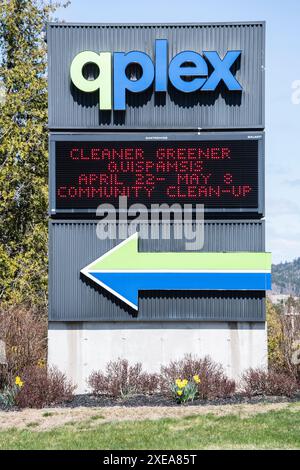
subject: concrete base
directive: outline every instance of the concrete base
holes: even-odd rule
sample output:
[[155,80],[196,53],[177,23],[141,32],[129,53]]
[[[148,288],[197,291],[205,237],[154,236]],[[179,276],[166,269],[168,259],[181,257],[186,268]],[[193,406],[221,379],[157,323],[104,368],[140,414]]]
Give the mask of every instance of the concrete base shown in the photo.
[[267,339],[265,323],[250,323],[224,322],[210,323],[206,322],[138,323],[107,323],[93,322],[67,323],[49,322],[49,342],[48,357],[49,365],[55,365],[70,378],[77,387],[76,393],[88,393],[87,378],[93,370],[103,370],[108,362],[120,358],[126,358],[130,363],[141,362],[145,371],[152,372],[160,371],[160,365],[166,365],[172,360],[181,359],[187,352],[202,358],[207,354],[215,361],[222,364],[228,376],[238,380],[245,369],[252,367],[267,367]]

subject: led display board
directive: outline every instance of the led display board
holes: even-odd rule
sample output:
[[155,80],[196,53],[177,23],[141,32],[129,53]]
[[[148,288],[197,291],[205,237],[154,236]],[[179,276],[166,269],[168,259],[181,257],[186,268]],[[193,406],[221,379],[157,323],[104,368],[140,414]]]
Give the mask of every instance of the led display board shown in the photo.
[[207,212],[262,212],[263,159],[263,134],[254,135],[245,133],[225,134],[177,134],[160,135],[132,134],[100,134],[52,135],[51,148],[51,159],[52,177],[56,180],[53,186],[55,193],[51,194],[51,213],[70,212],[94,212],[99,205],[105,203],[111,204],[118,210],[119,196],[127,196],[128,204],[141,203],[149,207],[153,204],[203,204]]

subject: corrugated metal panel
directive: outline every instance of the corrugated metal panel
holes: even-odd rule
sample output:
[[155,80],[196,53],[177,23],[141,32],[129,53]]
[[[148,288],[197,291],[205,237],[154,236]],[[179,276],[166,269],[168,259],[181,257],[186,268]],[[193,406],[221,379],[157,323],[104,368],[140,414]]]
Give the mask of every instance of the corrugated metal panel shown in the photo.
[[[247,221],[224,221],[206,220],[204,224],[204,245],[201,251],[208,252],[229,252],[240,251],[261,252],[265,251],[264,221],[257,221],[253,220]],[[196,223],[187,224],[183,231],[183,238],[176,240],[176,234],[180,232],[181,224],[173,223],[170,227],[167,223],[164,229],[160,223],[158,227],[159,231],[159,240],[147,239],[140,239],[139,246],[140,251],[164,252],[176,252],[185,251],[185,243],[191,239],[196,230]],[[170,229],[170,237],[163,240],[163,230],[168,234]],[[148,233],[149,229],[147,225],[141,227],[142,232]]]
[[[165,320],[264,321],[264,293],[227,293],[163,292],[141,293],[138,316],[134,318],[135,312],[105,291],[80,276],[80,270],[117,244],[121,240],[99,240],[96,235],[96,221],[75,221],[51,220],[50,227],[49,321],[114,321]],[[264,221],[205,221],[205,240],[203,251],[264,251]],[[141,239],[139,249],[143,251],[185,251],[184,240],[175,240],[173,231],[177,227],[172,227],[170,240],[151,240]],[[186,229],[186,235],[189,240],[195,226]],[[146,230],[144,225],[140,230]]]
[[[49,24],[47,38],[49,54],[49,128],[54,129],[165,129],[182,128],[195,129],[199,128],[206,129],[264,128],[264,66],[265,30],[264,23],[164,25],[83,25]],[[69,70],[71,62],[76,54],[85,50],[118,52],[117,51],[143,50],[153,58],[153,53],[155,39],[169,39],[169,59],[183,50],[194,50],[200,53],[204,50],[216,50],[222,56],[229,50],[243,50],[236,76],[244,88],[242,93],[227,93],[221,88],[218,92],[200,93],[180,93],[170,86],[167,94],[154,94],[151,88],[144,93],[129,93],[126,112],[99,112],[98,101],[98,93],[81,93],[70,83]]]
[[180,319],[191,321],[195,320],[206,321],[248,321],[252,322],[265,320],[265,292],[203,292],[196,294],[189,291],[185,292],[181,291],[177,293],[163,292],[158,293],[141,293],[139,301],[139,320],[162,320],[177,321]]

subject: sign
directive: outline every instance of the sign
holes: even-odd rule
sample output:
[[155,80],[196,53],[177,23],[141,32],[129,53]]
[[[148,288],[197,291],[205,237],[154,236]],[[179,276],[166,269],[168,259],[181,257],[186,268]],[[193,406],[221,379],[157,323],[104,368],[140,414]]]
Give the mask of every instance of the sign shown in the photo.
[[169,253],[150,253],[138,252],[138,234],[134,234],[123,242],[86,267],[82,269],[81,273],[135,309],[138,310],[138,290],[257,290],[266,290],[271,288],[271,253],[215,253],[193,252]]
[[[140,93],[148,89],[154,81],[154,92],[167,92],[168,79],[174,88],[185,93],[192,93],[197,91],[206,92],[211,92],[216,90],[220,83],[223,83],[228,91],[242,91],[242,87],[232,73],[231,68],[241,56],[241,50],[228,50],[222,59],[217,51],[203,51],[203,56],[194,51],[183,51],[174,56],[168,65],[168,39],[160,39],[155,41],[155,65],[149,55],[141,51],[119,52],[105,52],[83,51],[75,56],[70,66],[70,76],[73,83],[78,89],[87,93],[99,91],[99,109],[104,110],[126,110],[126,91]],[[97,75],[92,79],[84,75],[84,68],[93,63],[97,69]],[[140,68],[139,76],[129,77],[127,71],[132,63]]]
[[94,211],[101,203],[110,203],[117,207],[120,196],[127,196],[129,204],[142,203],[148,207],[154,204],[204,204],[205,210],[213,212],[242,210],[257,211],[259,207],[260,191],[259,174],[263,164],[262,135],[251,136],[241,133],[233,137],[215,134],[211,136],[187,135],[174,134],[160,137],[135,135],[127,138],[121,135],[105,136],[70,136],[67,141],[62,135],[54,142],[55,162],[55,211]]

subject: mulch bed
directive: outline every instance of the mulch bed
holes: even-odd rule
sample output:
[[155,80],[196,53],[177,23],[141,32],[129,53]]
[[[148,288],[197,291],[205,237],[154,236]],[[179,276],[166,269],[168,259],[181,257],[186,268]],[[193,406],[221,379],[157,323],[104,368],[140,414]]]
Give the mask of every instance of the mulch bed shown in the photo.
[[[89,394],[84,395],[76,395],[72,401],[61,405],[64,407],[72,408],[81,407],[112,407],[116,406],[133,407],[151,406],[156,407],[164,406],[171,407],[178,407],[179,405],[173,399],[157,394],[149,396],[143,395],[138,395],[122,399],[118,399],[105,396],[96,396]],[[218,406],[223,405],[268,403],[280,403],[289,401],[292,402],[299,401],[300,397],[300,392],[299,395],[292,398],[280,396],[274,396],[270,397],[262,396],[253,397],[249,398],[238,394],[228,398],[222,398],[210,400],[202,400],[198,399],[180,406],[197,406],[213,405]]]
[[[255,404],[264,403],[268,404],[273,403],[296,402],[300,400],[300,391],[296,396],[292,397],[278,396],[258,396],[250,398],[242,395],[237,394],[228,398],[220,398],[209,400],[203,400],[197,399],[192,402],[188,402],[182,405],[177,404],[172,398],[168,398],[159,394],[149,395],[137,395],[126,398],[115,398],[104,396],[97,396],[90,394],[85,394],[75,395],[71,401],[53,405],[46,408],[52,407],[73,408],[84,407],[88,408],[105,407],[114,407],[118,406],[127,407],[174,407],[183,406],[187,407],[198,406],[211,406],[247,404]],[[0,411],[18,411],[18,408],[14,407],[8,409],[0,404]]]

